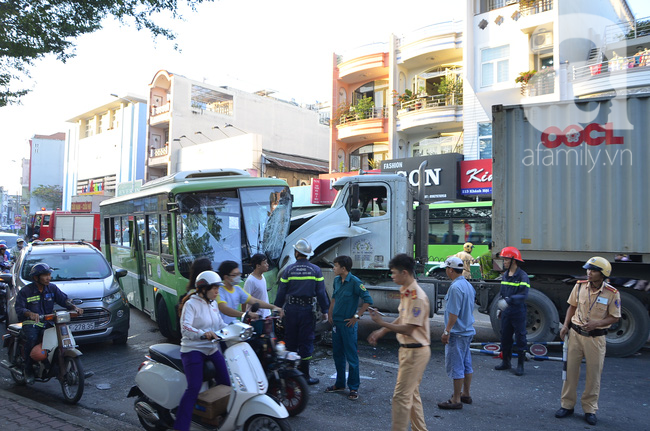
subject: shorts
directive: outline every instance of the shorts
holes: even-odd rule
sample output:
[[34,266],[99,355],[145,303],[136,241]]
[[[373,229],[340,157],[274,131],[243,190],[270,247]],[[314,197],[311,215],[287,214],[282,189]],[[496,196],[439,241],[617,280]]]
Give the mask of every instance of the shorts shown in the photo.
[[473,335],[467,336],[462,336],[450,334],[448,343],[445,347],[445,361],[446,371],[449,377],[455,380],[458,379],[463,379],[465,375],[473,373],[471,357],[470,345]]

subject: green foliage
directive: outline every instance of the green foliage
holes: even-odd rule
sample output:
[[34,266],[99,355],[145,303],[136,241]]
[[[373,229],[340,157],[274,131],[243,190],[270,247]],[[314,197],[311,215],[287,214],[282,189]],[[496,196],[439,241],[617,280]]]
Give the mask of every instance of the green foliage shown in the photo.
[[394,99],[397,99],[397,102],[393,104],[395,105],[393,106],[398,106],[399,104],[413,100],[417,98],[417,94],[416,96],[411,90],[407,89],[406,89],[404,93],[400,95],[401,94],[398,94],[396,90],[393,90],[393,95]]
[[62,193],[63,195],[62,187],[58,185],[43,185],[41,184],[31,192],[31,196],[39,199],[47,204],[46,206],[52,209],[61,208],[62,204]]
[[462,78],[459,76],[452,75],[448,76],[442,76],[440,83],[436,84],[439,94],[449,95],[451,94],[462,95],[463,84],[462,83]]
[[29,90],[13,88],[12,82],[19,82],[29,77],[29,68],[34,61],[52,53],[63,63],[74,55],[74,39],[82,35],[102,29],[102,19],[113,17],[123,24],[133,24],[137,30],[147,29],[155,36],[162,36],[170,40],[174,39],[175,35],[171,30],[158,26],[153,19],[155,14],[165,11],[170,12],[173,18],[182,18],[179,11],[179,2],[184,1],[193,11],[199,3],[214,1],[212,0],[17,0],[1,0],[0,5],[0,107],[19,102],[20,97],[26,94]]
[[372,111],[374,108],[374,102],[372,98],[368,97],[364,97],[358,101],[355,107],[355,111],[357,114],[358,119],[363,119],[367,118],[372,117]]
[[533,70],[522,72],[515,78],[515,83],[521,83],[522,85],[526,85],[532,78],[537,72],[537,71],[533,69]]

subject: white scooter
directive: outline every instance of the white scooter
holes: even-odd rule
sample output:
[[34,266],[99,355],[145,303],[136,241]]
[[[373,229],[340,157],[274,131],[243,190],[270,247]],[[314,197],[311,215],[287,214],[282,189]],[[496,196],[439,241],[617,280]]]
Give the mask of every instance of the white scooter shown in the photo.
[[[234,322],[215,333],[228,345],[224,355],[228,368],[232,387],[226,411],[219,419],[219,426],[213,421],[207,422],[195,414],[192,420],[192,425],[199,424],[205,429],[225,431],[292,431],[287,419],[289,415],[284,405],[267,395],[268,383],[265,373],[254,351],[246,341],[253,335],[253,328],[249,325],[239,322]],[[142,363],[136,376],[136,385],[131,388],[128,397],[136,397],[134,408],[143,427],[148,431],[162,431],[173,428],[175,413],[187,385],[180,356],[180,346],[172,344],[156,344],[149,348],[148,360]],[[212,377],[214,377],[214,365],[208,360],[204,368],[204,381],[200,393],[210,389]]]

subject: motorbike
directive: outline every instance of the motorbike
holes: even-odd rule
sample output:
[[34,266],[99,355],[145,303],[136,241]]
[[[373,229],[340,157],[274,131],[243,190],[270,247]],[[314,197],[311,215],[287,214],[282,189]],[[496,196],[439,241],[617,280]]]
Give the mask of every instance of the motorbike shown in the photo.
[[[229,396],[225,411],[217,417],[206,418],[198,414],[196,409],[192,419],[193,423],[212,430],[227,431],[241,430],[246,431],[290,431],[291,427],[286,419],[289,415],[284,405],[267,395],[268,381],[259,360],[251,347],[247,342],[253,334],[253,327],[242,322],[234,322],[215,333],[228,346],[224,353],[232,385],[229,389]],[[182,396],[187,387],[187,382],[184,374],[179,345],[163,343],[150,346],[148,358],[140,366],[135,378],[135,383],[126,397],[135,397],[134,408],[143,427],[148,431],[162,431],[173,428],[175,415]],[[209,360],[204,364],[203,383],[199,396],[216,387],[214,366]]]
[[5,273],[0,271],[0,321],[7,321],[8,317],[7,308],[7,295],[11,281],[11,274]]
[[287,351],[284,342],[277,342],[276,328],[281,318],[275,313],[263,319],[259,319],[250,323],[255,330],[255,335],[249,342],[257,355],[265,371],[269,386],[267,393],[281,402],[286,408],[290,416],[299,415],[305,408],[309,399],[309,393],[308,384],[302,372],[297,369],[302,358],[296,353]]
[[[78,313],[66,311],[57,311],[56,313],[39,316],[39,320],[43,322],[53,322],[54,326],[46,329],[43,333],[43,339],[41,344],[36,346],[35,350],[45,352],[44,359],[34,362],[33,367],[35,382],[46,382],[55,376],[60,382],[65,403],[76,404],[83,395],[85,376],[80,358],[83,354],[76,347],[75,340],[68,326],[72,317],[76,317]],[[25,385],[23,350],[25,341],[20,332],[23,323],[9,324],[7,328],[8,333],[3,336],[3,347],[7,349],[8,358],[0,361],[1,366],[9,370],[14,381],[20,385]]]

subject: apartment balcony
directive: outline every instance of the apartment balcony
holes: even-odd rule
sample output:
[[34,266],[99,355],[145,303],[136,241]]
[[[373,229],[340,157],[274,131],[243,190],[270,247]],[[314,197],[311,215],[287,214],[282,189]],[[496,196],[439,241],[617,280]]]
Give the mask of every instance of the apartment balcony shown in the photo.
[[398,112],[397,130],[413,132],[420,130],[431,130],[435,129],[446,130],[451,130],[462,126],[463,116],[463,102],[462,93],[453,93],[446,95],[433,95],[422,97],[407,101],[401,103]]
[[479,9],[478,14],[486,13],[494,10],[516,5],[518,5],[518,11],[520,16],[528,16],[538,14],[552,10],[553,6],[553,0],[487,0],[487,2],[481,4],[481,9]]
[[149,120],[151,125],[155,125],[163,123],[169,122],[171,117],[170,112],[170,101],[161,106],[152,106],[150,112],[150,116]]
[[555,93],[555,87],[556,73],[554,69],[548,68],[535,74],[528,83],[521,85],[521,95],[527,97],[534,97],[547,95]]
[[633,88],[646,87],[650,85],[650,49],[641,54],[624,57],[616,57],[611,60],[576,68],[573,71],[573,90],[574,96],[579,97],[617,90],[617,92]]
[[357,48],[342,55],[338,56],[337,65],[339,72],[339,79],[347,84],[363,81],[370,81],[388,74],[388,61],[387,44],[383,43],[378,43]]
[[157,166],[166,166],[169,160],[169,146],[168,144],[163,147],[157,148],[151,147],[149,151],[148,166],[152,167]]
[[360,140],[375,140],[386,139],[388,131],[388,118],[389,112],[388,107],[383,107],[355,113],[353,112],[345,113],[339,117],[339,123],[336,127],[338,132],[338,140],[347,143],[356,142]]
[[420,28],[406,35],[398,41],[397,63],[402,63],[416,61],[425,57],[430,57],[434,52],[437,62],[452,61],[454,57],[460,57],[463,55],[456,52],[462,48],[462,36],[464,23],[461,21],[449,21]]

